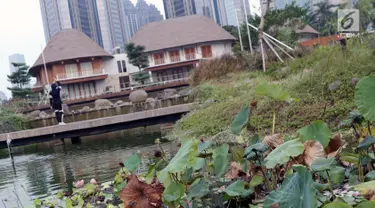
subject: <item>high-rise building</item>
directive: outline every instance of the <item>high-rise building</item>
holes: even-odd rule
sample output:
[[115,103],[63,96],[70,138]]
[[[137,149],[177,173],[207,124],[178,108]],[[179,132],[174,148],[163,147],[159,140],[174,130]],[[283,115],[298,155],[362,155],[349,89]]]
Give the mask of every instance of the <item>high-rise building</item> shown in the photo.
[[63,29],[74,28],[81,31],[96,42],[108,52],[112,53],[115,48],[119,48],[123,51],[126,44],[139,28],[145,24],[155,21],[161,21],[163,17],[154,5],[149,5],[143,0],[138,0],[136,8],[130,0],[40,0],[40,4],[46,39],[47,42],[58,32]]
[[248,0],[225,0],[225,6],[227,19],[228,23],[226,24],[237,26],[237,18],[239,24],[243,24],[245,21],[246,20],[245,15],[245,8],[248,16],[249,14],[250,16],[250,5]]
[[213,19],[215,18],[213,10],[213,6],[211,0],[195,0],[196,14],[203,16],[209,17],[209,18]]
[[99,21],[96,6],[96,0],[39,0],[42,14],[42,18],[44,26],[45,37],[47,42],[58,32],[63,29],[71,28],[75,28],[80,30],[103,47],[103,43],[101,38]]
[[169,19],[183,16],[187,16],[196,14],[195,0],[163,0],[164,5],[165,15],[166,19]]
[[14,67],[12,63],[26,63],[25,58],[23,54],[13,54],[8,57],[9,62],[10,74],[11,74],[17,71],[17,67]]
[[228,23],[226,11],[225,4],[224,0],[212,0],[213,14],[215,20],[217,24],[222,25],[228,25]]

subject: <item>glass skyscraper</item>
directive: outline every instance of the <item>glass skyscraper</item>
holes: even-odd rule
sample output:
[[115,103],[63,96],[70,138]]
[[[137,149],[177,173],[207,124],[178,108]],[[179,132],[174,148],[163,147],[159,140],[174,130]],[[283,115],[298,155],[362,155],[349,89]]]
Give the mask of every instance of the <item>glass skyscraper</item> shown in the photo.
[[163,17],[154,5],[149,5],[143,0],[139,0],[136,7],[128,0],[40,0],[40,4],[46,39],[47,42],[58,32],[63,29],[70,28],[74,28],[80,30],[96,42],[108,52],[112,53],[115,48],[119,47],[123,51],[126,44],[138,29],[145,24],[155,21],[161,21]]

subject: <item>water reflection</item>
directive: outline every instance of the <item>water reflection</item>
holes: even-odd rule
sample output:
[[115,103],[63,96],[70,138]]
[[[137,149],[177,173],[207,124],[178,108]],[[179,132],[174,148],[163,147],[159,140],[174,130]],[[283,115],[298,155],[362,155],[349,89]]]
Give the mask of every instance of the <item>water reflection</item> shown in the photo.
[[[74,181],[81,179],[88,181],[93,178],[100,182],[112,181],[119,168],[119,162],[121,162],[138,150],[145,154],[153,155],[153,150],[157,147],[153,144],[155,139],[161,137],[160,133],[152,133],[152,131],[142,128],[142,134],[134,135],[133,132],[126,131],[115,132],[103,135],[82,138],[82,144],[78,145],[72,145],[68,139],[63,146],[60,141],[38,144],[14,149],[14,160],[12,161],[6,151],[1,150],[0,155],[0,199],[5,202],[0,202],[0,207],[19,207],[30,205],[32,200],[37,197],[46,197],[61,190],[70,190]],[[164,148],[168,153],[175,146],[171,144],[163,144]],[[146,165],[153,159],[149,158],[142,161],[143,166],[141,169],[145,170]]]

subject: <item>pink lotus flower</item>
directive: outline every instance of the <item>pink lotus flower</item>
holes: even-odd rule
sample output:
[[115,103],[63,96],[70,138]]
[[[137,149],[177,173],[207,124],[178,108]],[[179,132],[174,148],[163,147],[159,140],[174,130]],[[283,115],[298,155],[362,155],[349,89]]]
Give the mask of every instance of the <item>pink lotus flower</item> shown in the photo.
[[97,185],[97,181],[95,179],[91,179],[90,182],[91,184],[96,185]]
[[84,185],[84,180],[79,180],[75,183],[75,187],[78,189],[83,187]]

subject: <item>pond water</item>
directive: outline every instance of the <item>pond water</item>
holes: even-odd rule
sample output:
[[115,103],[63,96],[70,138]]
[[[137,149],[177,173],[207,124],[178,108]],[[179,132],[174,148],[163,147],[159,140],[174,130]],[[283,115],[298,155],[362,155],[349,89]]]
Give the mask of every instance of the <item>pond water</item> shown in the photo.
[[[155,139],[161,137],[161,133],[156,133],[151,129],[141,128],[136,131],[137,133],[130,131],[123,131],[82,138],[82,144],[73,144],[67,139],[64,145],[59,141],[37,144],[29,146],[14,148],[14,160],[10,159],[8,152],[4,150],[0,150],[0,207],[8,208],[13,207],[26,207],[32,204],[33,199],[37,197],[47,197],[62,190],[66,191],[71,190],[73,182],[83,178],[87,182],[94,177],[99,182],[113,181],[115,175],[120,168],[119,164],[138,150],[144,155],[142,163],[139,171],[144,171],[147,163],[151,161],[154,152],[157,147],[154,144]],[[176,146],[171,143],[165,143],[162,148],[169,154]]]

